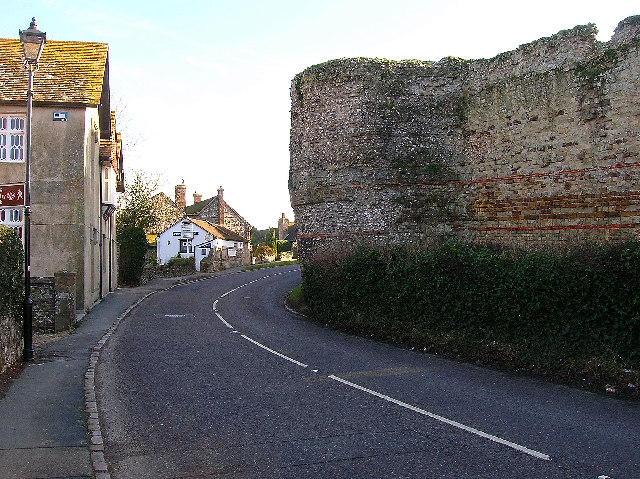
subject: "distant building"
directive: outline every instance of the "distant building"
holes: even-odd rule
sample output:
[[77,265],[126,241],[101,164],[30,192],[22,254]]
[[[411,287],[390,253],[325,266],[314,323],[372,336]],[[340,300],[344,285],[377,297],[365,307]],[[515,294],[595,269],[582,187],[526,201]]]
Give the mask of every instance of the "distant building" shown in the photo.
[[284,240],[286,237],[288,228],[290,223],[288,219],[285,217],[285,213],[282,213],[281,218],[278,219],[278,226],[277,239],[280,240]]
[[236,233],[246,239],[250,239],[251,224],[247,221],[234,209],[225,201],[223,195],[224,189],[219,187],[217,196],[208,199],[202,200],[199,194],[194,194],[194,204],[186,207],[185,212],[191,218],[203,220],[213,224],[222,226]]
[[206,221],[185,217],[158,235],[156,243],[158,264],[165,264],[172,258],[179,256],[185,258],[194,257],[196,270],[200,271],[201,261],[217,251],[221,259],[225,261],[232,257],[232,262],[238,261],[238,265],[246,265],[251,264],[251,254],[248,239],[220,225],[215,225]]
[[221,226],[247,239],[250,238],[251,225],[234,209],[225,201],[223,195],[224,189],[220,186],[217,196],[203,200],[200,193],[193,193],[193,205],[186,206],[186,186],[183,182],[175,186],[175,199],[171,200],[165,193],[158,193],[152,198],[155,213],[159,220],[158,224],[146,231],[148,239],[153,242],[156,236],[174,224],[186,215],[190,218],[206,221],[212,224]]
[[153,210],[158,220],[154,226],[146,230],[147,238],[150,243],[155,242],[157,236],[185,216],[186,194],[186,187],[183,183],[175,186],[175,200],[171,200],[165,193],[161,192],[153,196],[151,199],[153,206]]
[[295,223],[291,222],[286,218],[284,213],[282,213],[281,218],[278,219],[278,223],[277,240],[286,240],[293,244],[296,240],[296,230]]

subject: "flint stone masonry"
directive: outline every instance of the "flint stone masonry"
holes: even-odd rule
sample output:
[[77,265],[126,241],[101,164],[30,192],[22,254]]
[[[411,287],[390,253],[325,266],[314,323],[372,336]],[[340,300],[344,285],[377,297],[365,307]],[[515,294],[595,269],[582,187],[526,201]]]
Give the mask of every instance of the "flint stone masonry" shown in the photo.
[[229,255],[230,248],[223,248],[219,250],[211,249],[208,256],[202,259],[200,265],[200,271],[203,273],[209,273],[251,264],[251,251],[247,248],[239,249],[233,248],[234,252],[233,256]]
[[0,374],[4,373],[5,370],[12,365],[17,363],[20,358],[23,344],[22,341],[22,321],[13,317],[0,315]]
[[493,243],[528,249],[546,245],[563,248],[581,242],[623,241],[640,234],[640,15],[620,21],[610,42],[597,42],[595,25],[579,26],[519,47],[489,60],[444,59],[435,63],[415,60],[397,61],[358,58],[335,60],[309,68],[292,79],[290,194],[296,220],[301,261],[308,261],[317,253],[368,241],[387,244],[414,243],[432,246],[452,237],[475,243]]
[[55,333],[67,330],[77,326],[76,311],[76,274],[72,272],[56,272],[54,277],[31,277],[31,296],[33,300],[33,330],[41,333]]

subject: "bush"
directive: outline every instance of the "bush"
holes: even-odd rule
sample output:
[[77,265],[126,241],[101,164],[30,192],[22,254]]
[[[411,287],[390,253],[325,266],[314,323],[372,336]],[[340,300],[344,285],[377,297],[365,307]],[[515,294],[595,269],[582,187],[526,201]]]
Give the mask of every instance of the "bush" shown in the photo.
[[260,245],[254,249],[254,256],[257,258],[264,258],[268,256],[274,256],[275,254],[274,250],[269,246],[267,245],[261,244],[263,245]]
[[13,231],[4,225],[0,225],[0,316],[9,316],[17,319],[21,317],[24,297],[23,268],[24,256],[20,239],[17,237]]
[[289,252],[292,248],[292,243],[287,240],[278,240],[277,243],[277,249],[278,253]]
[[128,286],[136,286],[140,284],[145,262],[145,255],[148,249],[146,235],[143,228],[139,226],[123,226],[118,229],[117,238],[120,247],[119,252],[119,281],[121,285]]
[[537,367],[549,370],[576,360],[584,364],[596,358],[609,358],[627,367],[640,367],[640,242],[603,247],[590,246],[564,255],[541,252],[511,252],[494,248],[447,243],[435,251],[422,251],[399,248],[387,249],[358,248],[352,254],[304,266],[302,291],[303,299],[313,316],[347,331],[375,336],[390,341],[435,350],[455,338],[454,349],[476,350],[470,355],[489,354],[517,369]]
[[166,264],[167,267],[175,268],[184,267],[189,267],[195,264],[195,257],[186,257],[184,258],[178,255],[169,259]]

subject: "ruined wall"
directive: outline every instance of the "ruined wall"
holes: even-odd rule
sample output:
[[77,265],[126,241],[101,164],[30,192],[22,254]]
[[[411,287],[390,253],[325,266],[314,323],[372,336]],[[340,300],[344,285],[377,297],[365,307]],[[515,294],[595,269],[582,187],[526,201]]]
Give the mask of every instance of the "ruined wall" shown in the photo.
[[638,50],[640,43],[640,16],[621,21],[610,43],[597,42],[593,25],[581,26],[544,38],[489,60],[444,59],[437,63],[367,59],[342,59],[311,67],[294,78],[291,90],[292,105],[290,193],[296,220],[301,259],[306,260],[318,250],[364,242],[436,244],[449,237],[529,248],[547,244],[563,246],[570,242],[623,240],[640,233],[640,66]]

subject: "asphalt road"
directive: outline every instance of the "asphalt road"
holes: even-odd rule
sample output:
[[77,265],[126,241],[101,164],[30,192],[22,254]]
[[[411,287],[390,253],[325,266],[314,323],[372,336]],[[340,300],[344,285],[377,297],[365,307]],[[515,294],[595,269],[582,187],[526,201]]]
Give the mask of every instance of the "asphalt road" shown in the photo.
[[96,371],[99,406],[106,456],[113,478],[457,478],[598,478],[627,479],[640,478],[640,405],[397,348],[333,331],[284,311],[283,298],[300,280],[299,268],[283,267],[235,274],[177,287],[148,298],[125,319],[104,349]]

